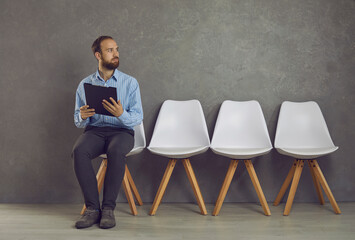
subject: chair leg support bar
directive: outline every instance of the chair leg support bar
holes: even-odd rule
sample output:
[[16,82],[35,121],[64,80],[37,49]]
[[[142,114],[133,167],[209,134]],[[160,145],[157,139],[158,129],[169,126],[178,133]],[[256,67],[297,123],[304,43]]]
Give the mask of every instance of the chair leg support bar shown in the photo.
[[258,197],[263,209],[266,216],[270,216],[271,214],[270,210],[267,203],[266,199],[264,195],[254,168],[252,163],[251,160],[244,160],[247,170],[252,181],[254,187],[258,196]]
[[295,160],[284,182],[273,204],[275,206],[279,205],[279,204],[283,197],[286,191],[289,186],[294,175],[297,163],[297,160]]
[[238,164],[238,160],[231,160],[228,170],[223,183],[214,208],[212,215],[215,216],[219,214],[220,210],[225,198],[234,175]]
[[295,172],[291,186],[289,193],[289,194],[284,211],[284,216],[288,216],[290,212],[293,202],[294,198],[298,185],[300,178],[304,165],[304,161],[302,160],[298,160]]
[[311,163],[313,169],[317,178],[322,186],[324,191],[328,198],[336,214],[340,214],[341,212],[331,191],[321,170],[316,160],[312,160]]
[[189,159],[183,159],[182,161],[189,179],[190,183],[192,187],[198,204],[202,215],[207,215],[207,211],[205,205],[200,189],[196,178],[192,167],[190,162]]
[[174,168],[177,160],[175,159],[171,159],[169,162],[164,174],[163,178],[161,182],[157,193],[152,206],[149,214],[151,215],[155,215],[156,212],[158,207],[159,206],[165,191],[170,178]]
[[325,205],[323,204],[325,203],[321,188],[320,184],[317,177],[316,178],[315,172],[312,166],[312,160],[308,160],[308,165],[310,169],[311,175],[313,180],[317,195],[321,205]]

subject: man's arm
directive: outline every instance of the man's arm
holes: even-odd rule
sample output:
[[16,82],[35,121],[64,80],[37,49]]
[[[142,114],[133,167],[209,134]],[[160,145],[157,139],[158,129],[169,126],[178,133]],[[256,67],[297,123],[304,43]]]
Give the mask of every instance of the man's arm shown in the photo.
[[82,118],[83,110],[88,110],[88,107],[84,107],[88,105],[86,105],[83,99],[83,85],[81,84],[80,83],[76,92],[75,110],[74,113],[74,121],[75,125],[79,128],[84,128],[88,125],[89,121],[89,116],[87,116],[85,115],[84,119]]
[[130,101],[129,102],[129,106],[127,110],[124,109],[123,113],[118,118],[118,120],[122,122],[123,124],[132,128],[137,125],[138,125],[142,122],[143,118],[143,113],[141,99],[140,91],[138,83],[136,81],[136,84],[133,89],[129,97]]
[[104,108],[115,116],[116,116],[119,121],[124,125],[131,128],[141,123],[143,119],[143,112],[142,108],[140,92],[138,83],[135,81],[134,83],[129,94],[129,104],[126,110],[123,108],[121,103],[119,99],[116,103],[114,99],[110,98],[110,102],[106,100],[103,100],[103,104]]

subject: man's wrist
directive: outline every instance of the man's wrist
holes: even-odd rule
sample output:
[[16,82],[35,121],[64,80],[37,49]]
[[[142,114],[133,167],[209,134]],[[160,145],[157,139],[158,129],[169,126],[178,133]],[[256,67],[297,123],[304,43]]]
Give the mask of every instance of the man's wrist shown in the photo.
[[122,121],[123,120],[128,117],[127,115],[129,114],[124,110],[123,109],[122,114],[119,114],[121,115],[117,117],[118,119]]
[[123,111],[119,113],[118,114],[116,117],[120,117],[123,113]]
[[81,114],[81,112],[79,115],[81,120],[85,121],[87,118],[84,119]]
[[87,117],[88,118],[83,118],[81,114],[79,114],[79,118],[81,121],[85,121],[89,118]]

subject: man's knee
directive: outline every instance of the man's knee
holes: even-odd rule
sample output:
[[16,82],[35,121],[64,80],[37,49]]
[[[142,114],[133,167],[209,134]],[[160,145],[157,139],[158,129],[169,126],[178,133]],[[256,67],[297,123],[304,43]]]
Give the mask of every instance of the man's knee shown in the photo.
[[131,135],[127,133],[128,134],[124,134],[120,135],[120,138],[117,138],[115,139],[111,142],[110,143],[107,150],[107,154],[108,156],[110,155],[114,157],[116,156],[119,157],[124,157],[133,149],[134,145],[134,137]]
[[116,158],[125,159],[126,154],[131,150],[126,149],[118,148],[119,147],[112,149],[108,149],[107,154],[108,158]]
[[75,144],[73,148],[72,153],[71,155],[74,160],[83,159],[83,157],[85,158],[90,157],[89,150],[85,145],[81,144],[80,145],[76,144]]

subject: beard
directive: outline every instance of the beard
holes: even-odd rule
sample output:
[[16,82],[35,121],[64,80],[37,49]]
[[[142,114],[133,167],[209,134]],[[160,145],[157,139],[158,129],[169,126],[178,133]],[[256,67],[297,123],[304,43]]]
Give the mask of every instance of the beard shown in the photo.
[[102,63],[103,67],[107,68],[105,69],[113,70],[117,68],[118,68],[119,64],[119,58],[114,58],[110,61],[117,59],[117,62],[110,62],[103,60]]

